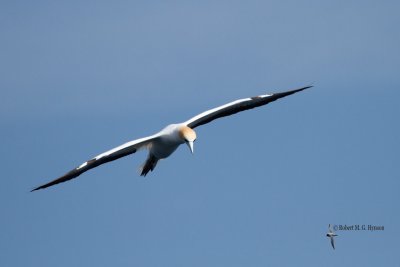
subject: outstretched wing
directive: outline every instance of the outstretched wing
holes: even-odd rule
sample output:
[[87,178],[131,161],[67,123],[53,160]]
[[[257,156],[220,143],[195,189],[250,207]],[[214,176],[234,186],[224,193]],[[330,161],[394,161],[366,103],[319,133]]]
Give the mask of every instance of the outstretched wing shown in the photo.
[[331,238],[330,236],[331,242],[331,246],[332,244],[333,249],[335,249],[334,239],[333,235]]
[[304,90],[313,87],[311,86],[307,86],[305,87],[285,92],[270,94],[262,95],[254,97],[237,100],[213,109],[208,110],[183,123],[192,129],[196,127],[210,122],[216,119],[234,114],[243,111],[255,108],[261,106],[265,105],[278,99]]
[[155,135],[131,141],[110,150],[98,155],[95,157],[83,163],[79,166],[70,171],[62,176],[50,182],[35,188],[30,192],[37,190],[42,189],[64,182],[72,179],[77,177],[83,173],[91,169],[108,162],[113,161],[120,158],[134,153],[138,150],[145,147],[152,141],[158,137],[158,135]]

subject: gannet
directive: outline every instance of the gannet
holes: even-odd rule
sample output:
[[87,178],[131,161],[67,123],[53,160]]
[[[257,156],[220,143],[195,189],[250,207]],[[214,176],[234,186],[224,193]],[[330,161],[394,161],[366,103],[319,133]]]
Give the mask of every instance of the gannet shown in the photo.
[[173,124],[169,125],[156,134],[128,142],[117,147],[100,154],[76,167],[62,176],[54,180],[30,190],[33,191],[43,189],[70,180],[77,177],[83,173],[100,165],[134,153],[141,149],[148,149],[148,157],[140,169],[140,175],[145,176],[156,167],[158,161],[166,158],[172,154],[180,145],[185,143],[189,148],[192,154],[194,153],[194,143],[196,139],[196,133],[193,129],[197,127],[208,123],[216,119],[261,106],[265,105],[276,100],[312,87],[312,85],[297,89],[278,93],[261,95],[253,97],[237,100],[221,106],[203,112],[182,123]]
[[335,237],[339,235],[335,234],[333,230],[332,229],[331,224],[329,224],[328,229],[328,233],[325,235],[330,238],[331,246],[332,244],[333,249],[335,249],[334,238]]

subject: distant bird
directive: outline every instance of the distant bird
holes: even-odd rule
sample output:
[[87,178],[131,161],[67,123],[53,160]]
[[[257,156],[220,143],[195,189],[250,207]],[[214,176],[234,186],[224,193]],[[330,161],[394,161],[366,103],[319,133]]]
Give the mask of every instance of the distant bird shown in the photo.
[[182,123],[174,124],[169,125],[159,132],[153,135],[128,142],[110,150],[98,155],[75,168],[64,175],[50,182],[35,188],[31,191],[42,189],[70,180],[77,177],[83,173],[102,164],[109,162],[134,153],[141,149],[148,149],[148,158],[141,167],[141,176],[145,176],[156,167],[158,161],[171,155],[181,144],[186,143],[192,154],[194,151],[194,142],[196,139],[196,134],[193,129],[199,126],[210,122],[216,119],[261,106],[265,105],[276,100],[312,87],[308,86],[302,88],[280,93],[262,95],[254,97],[237,100],[229,103],[206,111]]
[[332,244],[333,249],[335,249],[334,238],[335,237],[339,235],[335,234],[333,230],[332,229],[331,224],[329,224],[328,229],[328,233],[325,235],[330,238],[331,246]]

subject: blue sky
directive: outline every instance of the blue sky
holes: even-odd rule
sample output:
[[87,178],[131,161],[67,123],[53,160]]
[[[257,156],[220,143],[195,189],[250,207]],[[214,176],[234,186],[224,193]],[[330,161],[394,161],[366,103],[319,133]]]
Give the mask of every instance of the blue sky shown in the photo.
[[[398,1],[144,1],[3,1],[0,5],[0,86],[1,94],[0,103],[2,182],[0,189],[0,266],[347,266],[398,266],[400,262],[398,239],[400,235],[398,209],[400,130],[398,120],[399,114],[400,21]],[[218,120],[196,129],[198,137],[193,156],[185,146],[180,148],[145,178],[139,177],[138,168],[147,155],[143,152],[99,167],[74,180],[46,190],[30,193],[29,189],[60,176],[89,158],[124,142],[152,134],[170,123],[181,122],[203,111],[239,98],[296,88],[310,84],[316,87],[260,108]],[[336,224],[384,225],[385,231],[338,231],[337,249],[333,251],[325,234],[329,223]]]

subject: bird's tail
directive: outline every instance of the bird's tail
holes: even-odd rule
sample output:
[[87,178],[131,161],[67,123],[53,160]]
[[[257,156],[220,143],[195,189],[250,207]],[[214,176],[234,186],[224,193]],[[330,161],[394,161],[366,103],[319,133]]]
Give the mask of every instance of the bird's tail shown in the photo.
[[146,160],[142,166],[140,168],[140,175],[145,177],[150,171],[153,171],[156,166],[159,159],[154,156],[155,155],[149,154],[148,158]]

